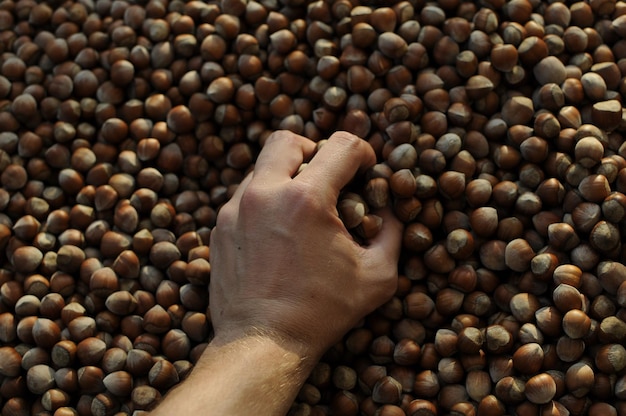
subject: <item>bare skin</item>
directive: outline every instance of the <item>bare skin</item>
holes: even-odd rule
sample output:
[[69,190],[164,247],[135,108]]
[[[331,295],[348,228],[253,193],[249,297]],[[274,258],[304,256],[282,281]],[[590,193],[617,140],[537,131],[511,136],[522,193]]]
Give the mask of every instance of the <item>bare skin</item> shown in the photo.
[[170,393],[152,414],[221,415],[285,415],[298,391],[321,356],[361,319],[389,299],[397,288],[397,263],[400,250],[402,227],[387,208],[378,213],[384,220],[381,232],[364,246],[355,243],[338,217],[336,206],[340,191],[356,174],[375,164],[375,155],[368,143],[346,132],[336,132],[310,161],[304,171],[294,177],[299,166],[315,153],[315,142],[289,132],[276,132],[267,141],[257,160],[254,172],[243,181],[232,198],[220,211],[211,238],[210,309],[215,335],[188,379]]

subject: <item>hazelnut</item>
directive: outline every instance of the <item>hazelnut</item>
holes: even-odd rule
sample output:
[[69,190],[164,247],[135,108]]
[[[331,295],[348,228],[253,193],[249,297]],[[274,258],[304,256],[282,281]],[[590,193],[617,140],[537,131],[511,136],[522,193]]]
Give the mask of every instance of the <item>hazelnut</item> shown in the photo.
[[626,361],[624,361],[625,353],[624,347],[619,344],[608,344],[600,347],[600,348],[595,355],[595,363],[599,370],[609,374],[619,371],[626,366]]
[[107,390],[113,394],[122,397],[129,396],[133,388],[133,378],[128,372],[124,371],[115,371],[106,375],[103,379],[103,383]]
[[54,376],[54,370],[46,364],[39,364],[30,368],[27,373],[26,381],[29,391],[35,394],[42,394],[54,387],[55,383]]
[[541,346],[537,343],[528,343],[519,347],[514,353],[512,358],[514,367],[523,374],[535,374],[541,369],[544,357],[544,352]]
[[21,366],[22,356],[12,347],[4,346],[0,348],[0,374],[6,377],[15,377],[19,375],[21,371]]
[[160,390],[164,390],[169,388],[180,381],[175,368],[168,360],[159,360],[149,369],[148,378],[151,385]]
[[544,404],[550,402],[556,393],[556,384],[553,378],[549,374],[543,373],[532,377],[526,382],[525,389],[525,394],[528,400],[537,404]]

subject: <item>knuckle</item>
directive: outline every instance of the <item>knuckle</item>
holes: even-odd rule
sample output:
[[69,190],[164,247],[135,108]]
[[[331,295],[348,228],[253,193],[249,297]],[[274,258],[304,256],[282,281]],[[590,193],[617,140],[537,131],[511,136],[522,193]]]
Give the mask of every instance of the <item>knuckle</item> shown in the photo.
[[355,135],[346,131],[338,131],[331,136],[331,138],[340,142],[347,147],[355,150],[360,148],[365,143],[362,139]]
[[271,133],[264,143],[264,147],[276,141],[280,140],[283,135],[283,132],[281,131],[273,131],[275,132]]
[[320,199],[316,194],[312,188],[311,190],[308,184],[303,183],[295,186],[291,187],[290,192],[290,196],[294,203],[299,207],[303,209],[314,209],[318,208],[321,204]]
[[295,142],[298,136],[296,136],[293,132],[286,130],[277,130],[270,135],[265,142],[265,146],[271,143],[280,141],[286,143],[290,142]]
[[267,201],[267,192],[259,187],[252,183],[251,183],[242,194],[240,202],[240,209],[246,211],[250,210],[253,212],[257,210],[266,205]]
[[215,226],[221,229],[230,226],[235,221],[236,215],[236,208],[231,203],[227,203],[222,206],[218,212]]

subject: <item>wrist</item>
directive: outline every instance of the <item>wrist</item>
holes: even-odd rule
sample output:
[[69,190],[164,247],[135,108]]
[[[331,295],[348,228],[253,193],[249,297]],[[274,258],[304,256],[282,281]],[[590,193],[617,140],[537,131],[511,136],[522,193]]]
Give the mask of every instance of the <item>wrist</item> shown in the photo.
[[270,356],[282,356],[295,368],[300,368],[304,371],[312,369],[325,351],[307,342],[280,334],[275,331],[255,328],[245,331],[218,331],[215,336],[210,342],[203,356],[217,351],[224,352],[226,351],[233,354],[253,351]]
[[[233,395],[232,388],[214,397],[213,403],[225,395],[230,395],[231,400],[223,401],[219,412],[213,413],[234,415],[255,414],[266,414],[279,415],[287,413],[301,387],[305,382],[317,361],[299,349],[293,346],[279,342],[275,338],[264,335],[254,334],[232,340],[219,337],[212,340],[203,353],[196,367],[197,371],[193,382],[202,383],[209,379],[217,383],[227,383],[236,388],[237,393]],[[250,402],[249,397],[257,397],[256,401]]]
[[301,387],[317,361],[299,352],[294,351],[293,346],[286,345],[273,338],[256,334],[232,339],[223,335],[212,340],[206,348],[188,379],[180,386],[171,391],[154,413],[155,416],[174,414],[240,415],[259,414],[283,415],[287,413]]

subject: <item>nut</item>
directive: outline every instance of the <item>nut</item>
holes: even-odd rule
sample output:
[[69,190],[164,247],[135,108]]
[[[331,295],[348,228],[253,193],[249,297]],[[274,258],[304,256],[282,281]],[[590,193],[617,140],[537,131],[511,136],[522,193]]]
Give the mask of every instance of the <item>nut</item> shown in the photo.
[[544,357],[544,352],[541,346],[537,343],[531,343],[533,342],[522,345],[518,348],[513,355],[513,366],[520,372],[524,374],[533,374],[538,373],[542,366]]
[[132,377],[128,372],[124,371],[115,371],[108,374],[103,379],[103,383],[107,390],[113,394],[117,396],[125,397],[130,395],[133,388],[133,381]]
[[54,370],[46,364],[38,364],[30,368],[27,373],[26,382],[28,389],[35,394],[42,394],[54,387],[55,382],[54,379]]
[[527,240],[520,238],[511,241],[506,245],[504,254],[505,258],[505,264],[514,271],[523,272],[529,269],[531,261],[535,257],[535,253]]
[[6,377],[15,377],[19,375],[21,371],[21,366],[22,356],[12,347],[6,346],[0,347],[0,374]]
[[550,402],[556,393],[556,384],[553,378],[549,374],[543,373],[532,377],[526,382],[525,389],[525,394],[528,400],[537,404],[544,404]]
[[595,376],[592,367],[586,363],[582,362],[578,362],[569,367],[565,375],[565,381],[567,389],[573,395],[576,397],[583,397],[593,388]]

